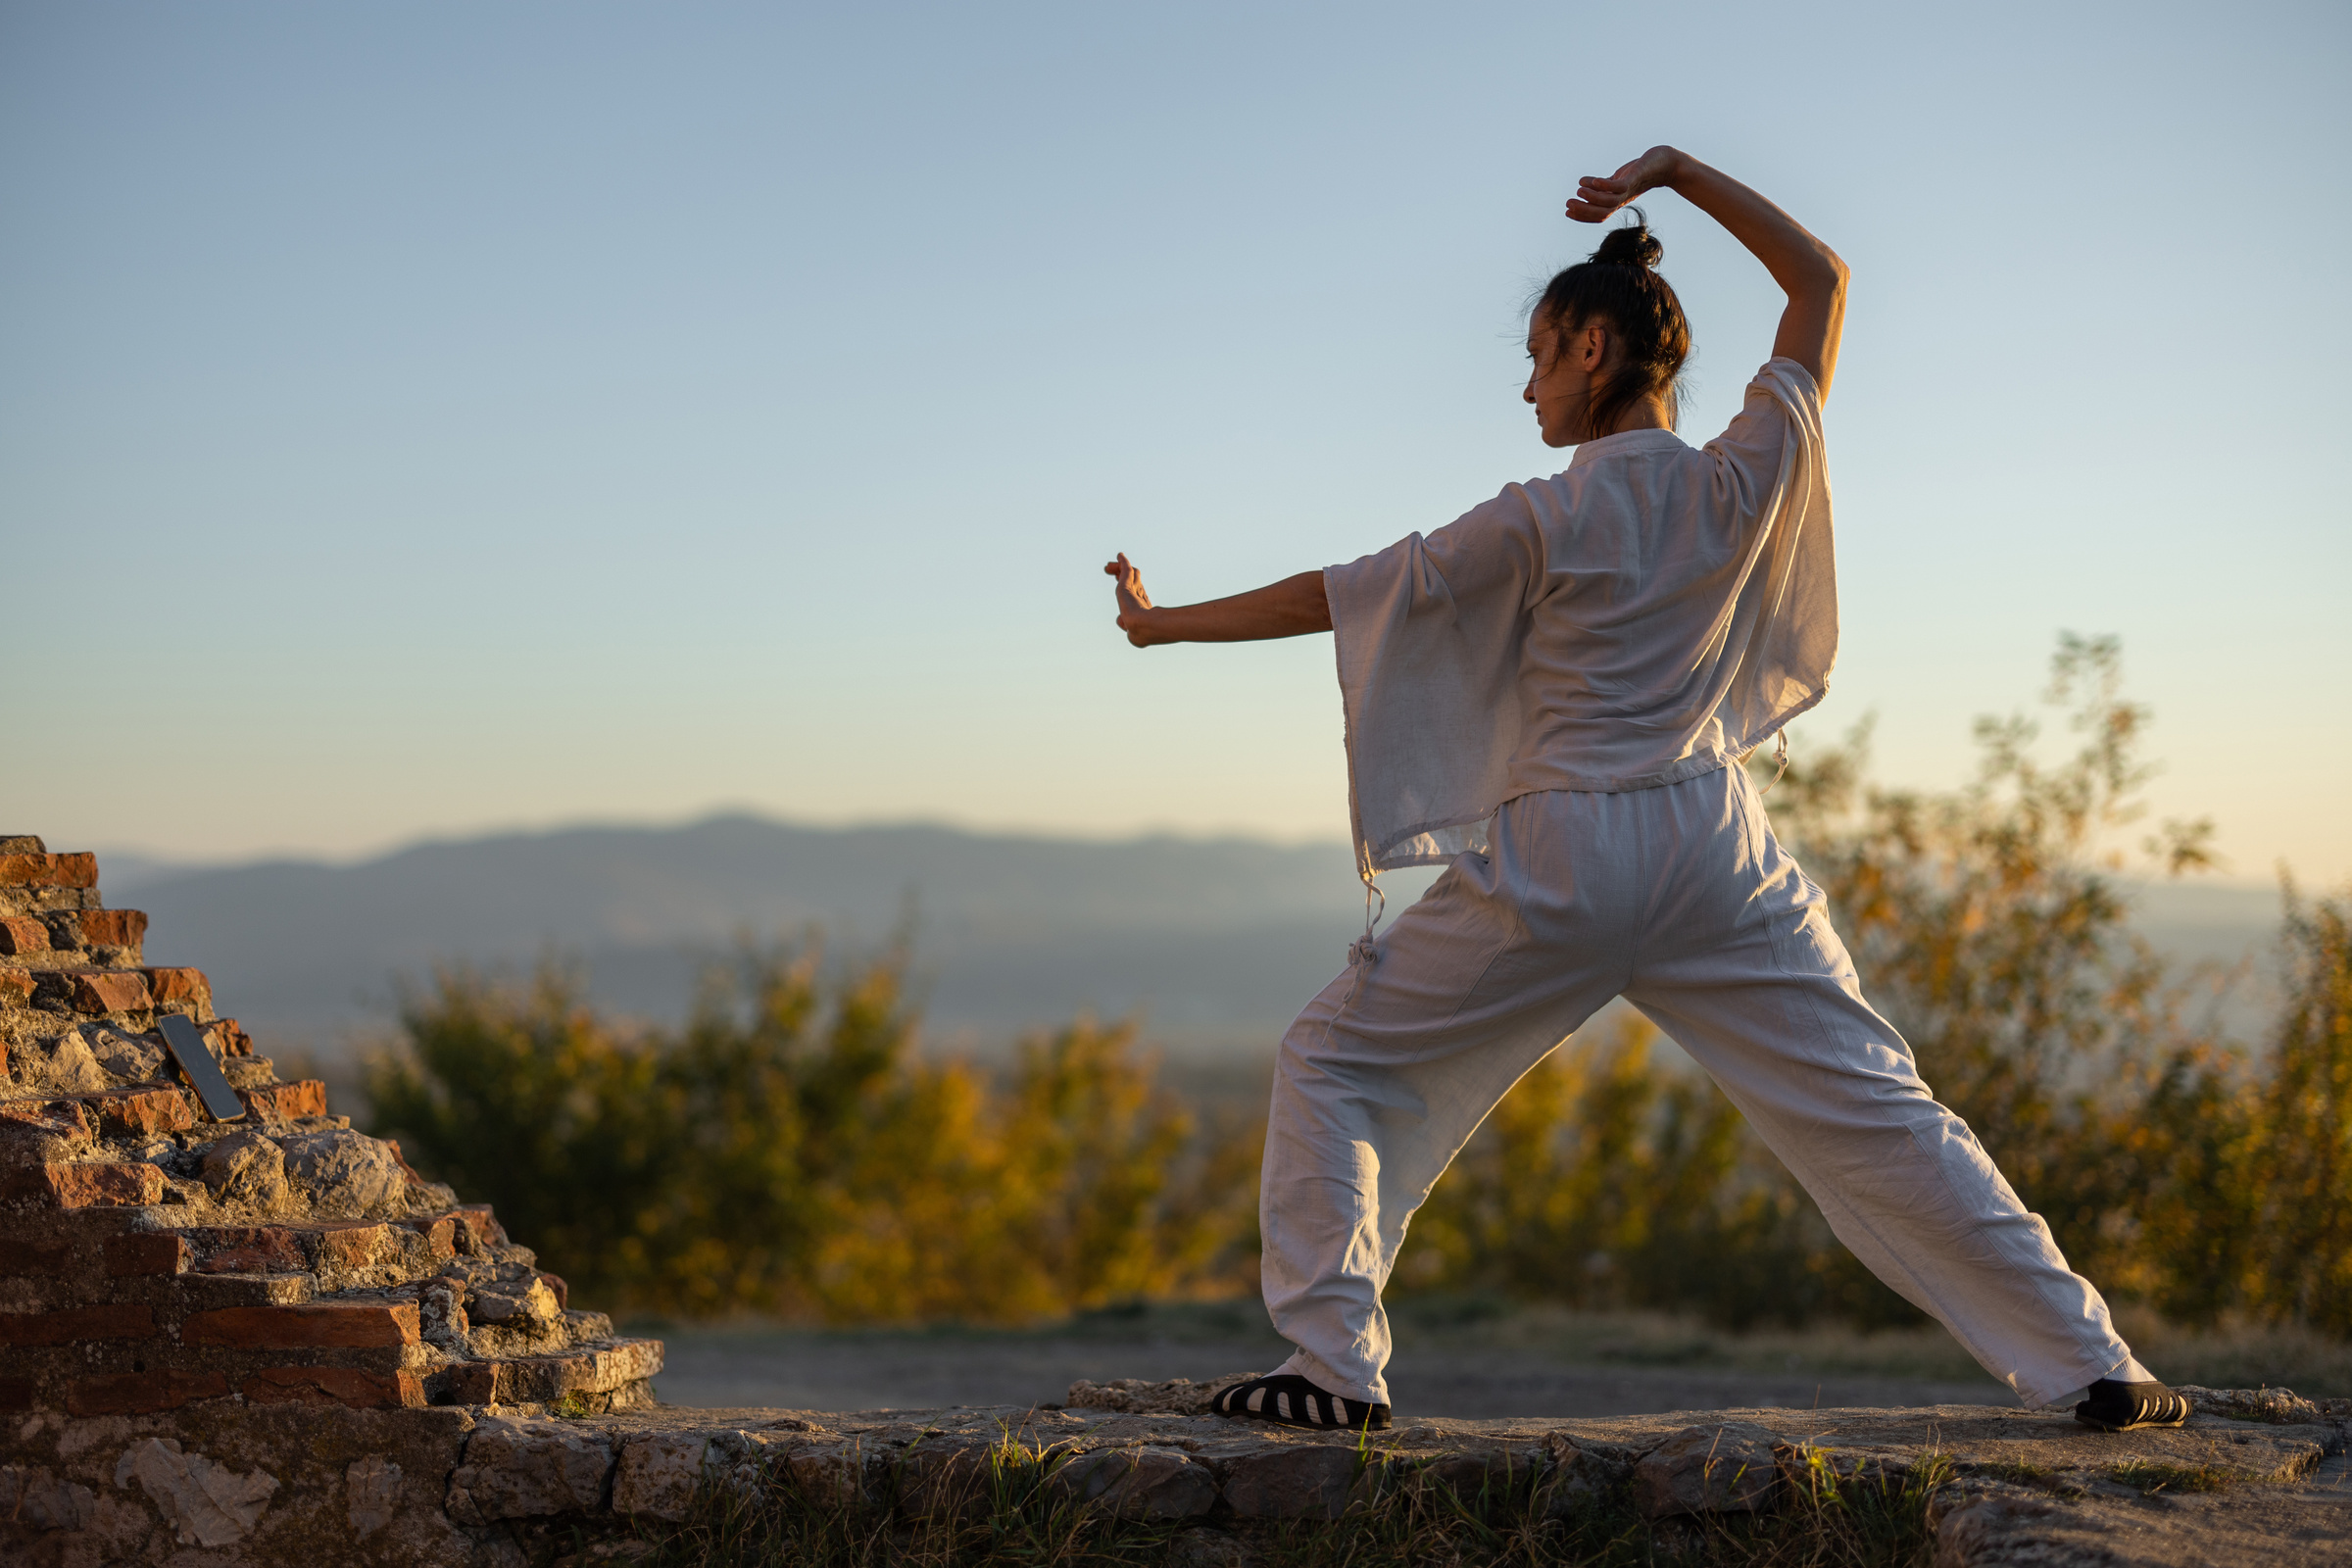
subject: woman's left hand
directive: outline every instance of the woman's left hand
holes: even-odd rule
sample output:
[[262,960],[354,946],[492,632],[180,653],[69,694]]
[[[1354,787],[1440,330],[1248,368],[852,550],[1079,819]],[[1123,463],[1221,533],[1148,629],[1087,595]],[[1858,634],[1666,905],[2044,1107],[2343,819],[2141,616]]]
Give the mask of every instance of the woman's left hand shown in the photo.
[[1577,194],[1566,203],[1566,216],[1575,220],[1599,223],[1646,191],[1672,184],[1681,157],[1677,150],[1660,144],[1620,168],[1612,176],[1586,175],[1580,181]]

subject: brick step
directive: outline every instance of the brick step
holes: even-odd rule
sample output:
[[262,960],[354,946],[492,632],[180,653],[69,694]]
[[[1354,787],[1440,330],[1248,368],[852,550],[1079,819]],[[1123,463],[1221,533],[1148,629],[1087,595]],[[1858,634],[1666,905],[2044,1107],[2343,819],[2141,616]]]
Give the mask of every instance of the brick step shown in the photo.
[[75,961],[39,967],[23,961],[0,968],[0,999],[93,1018],[125,1019],[162,1012],[185,1013],[203,1024],[213,1021],[210,983],[200,970],[186,966],[99,966],[84,962],[85,955],[69,955]]
[[0,887],[91,889],[97,887],[97,863],[95,855],[87,852],[65,854],[50,853],[44,848],[28,851],[19,850],[0,852]]
[[[0,1103],[78,1096],[98,1092],[98,1080],[115,1078],[129,1087],[176,1087],[180,1080],[160,1030],[138,1027],[139,1020],[103,1018],[82,1022],[50,1014],[39,1017],[31,1030],[19,1029],[13,1049],[0,1042],[0,1074],[15,1073],[14,1080],[0,1075]],[[251,1038],[234,1018],[214,1018],[198,1027],[232,1083],[258,1088],[274,1081],[270,1062],[254,1054]],[[39,972],[0,967],[0,1003],[29,1001],[38,988]]]
[[[19,1127],[36,1127],[78,1143],[100,1139],[149,1138],[191,1129],[210,1118],[193,1093],[170,1079],[131,1082],[121,1088],[71,1094],[0,1099],[0,1121]],[[304,1079],[295,1084],[271,1083],[253,1085],[242,1091],[249,1113],[259,1112],[266,1119],[323,1114],[323,1083]],[[223,1021],[237,1037],[233,1019]]]
[[[318,1220],[244,1225],[172,1225],[172,1206],[101,1206],[67,1218],[85,1222],[78,1232],[60,1231],[57,1220],[35,1210],[0,1228],[0,1278],[80,1279],[103,1290],[105,1281],[190,1275],[318,1274],[328,1280],[381,1268],[418,1253],[436,1268],[458,1256],[490,1259],[496,1249],[512,1245],[487,1204],[466,1205],[442,1213],[382,1220]],[[542,1274],[562,1302],[565,1294],[559,1276]],[[110,1168],[158,1169],[122,1163]]]
[[6,841],[15,848],[0,848],[0,915],[19,915],[56,910],[98,907],[96,856],[86,853],[59,855],[50,853],[30,836],[18,836]]
[[382,1352],[373,1358],[393,1367],[409,1363],[403,1348],[420,1346],[418,1306],[414,1300],[342,1298],[263,1304],[209,1305],[175,1316],[146,1301],[118,1301],[30,1312],[0,1312],[0,1345],[17,1349],[162,1339],[156,1352],[179,1359],[212,1348],[227,1350],[277,1351],[326,1349]]
[[16,956],[24,967],[66,966],[78,961],[117,967],[140,967],[148,916],[141,910],[93,908],[0,917],[0,955]]
[[370,1405],[424,1403],[420,1374],[439,1369],[449,1357],[420,1340],[416,1302],[377,1298],[204,1307],[171,1322],[149,1303],[124,1301],[29,1313],[0,1313],[0,1356],[17,1386],[0,1390],[0,1402],[87,1413],[130,1413],[236,1392],[257,1402],[333,1400]]
[[662,1371],[664,1347],[657,1340],[614,1338],[559,1354],[489,1360],[450,1361],[426,1351],[400,1366],[384,1348],[298,1347],[222,1350],[200,1347],[164,1363],[130,1346],[116,1349],[105,1338],[91,1337],[81,1345],[12,1352],[0,1384],[0,1412],[60,1408],[75,1416],[148,1414],[236,1395],[251,1404],[305,1403],[375,1408],[585,1401],[595,1410],[652,1406],[650,1380]]
[[[166,1104],[152,1097],[190,1094],[171,1078],[129,1082],[121,1088],[62,1094],[38,1093],[0,1098],[0,1120],[25,1124],[56,1122],[56,1133],[77,1139],[125,1137],[152,1131],[180,1131],[195,1124],[176,1122]],[[287,1120],[326,1115],[323,1081],[308,1079],[286,1082],[272,1079],[236,1088],[249,1112],[270,1119]],[[231,1053],[224,1065],[246,1059],[268,1065],[265,1059]],[[208,1039],[223,1024],[233,1029],[234,1020],[222,1020],[207,1029]],[[249,1049],[241,1030],[233,1030],[239,1043]],[[162,1117],[152,1129],[147,1123]]]
[[[424,1404],[424,1377],[446,1367],[448,1355],[422,1343],[398,1341],[401,1328],[415,1329],[412,1302],[406,1325],[346,1311],[343,1322],[322,1315],[319,1307],[224,1309],[185,1323],[178,1344],[121,1307],[104,1317],[94,1310],[68,1324],[63,1313],[48,1316],[74,1333],[70,1343],[9,1346],[0,1360],[11,1376],[0,1380],[0,1408],[61,1408],[75,1414],[141,1413],[237,1393],[250,1402],[335,1402],[364,1407]],[[24,1332],[0,1318],[0,1326],[22,1338]]]

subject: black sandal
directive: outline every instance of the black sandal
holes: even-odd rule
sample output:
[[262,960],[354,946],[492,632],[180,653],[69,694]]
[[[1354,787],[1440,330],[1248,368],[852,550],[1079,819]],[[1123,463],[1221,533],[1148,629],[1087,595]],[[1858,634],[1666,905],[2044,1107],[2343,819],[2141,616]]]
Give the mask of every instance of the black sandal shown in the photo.
[[1385,1430],[1391,1423],[1391,1405],[1333,1396],[1296,1374],[1277,1374],[1250,1380],[1220,1391],[1210,1406],[1218,1416],[1254,1418],[1289,1426],[1319,1430]]
[[2102,1378],[2089,1386],[2087,1398],[2075,1406],[2076,1420],[2086,1426],[2103,1432],[2122,1432],[2146,1427],[2177,1427],[2184,1424],[2193,1409],[2186,1397],[2169,1390],[2162,1382],[2120,1382]]

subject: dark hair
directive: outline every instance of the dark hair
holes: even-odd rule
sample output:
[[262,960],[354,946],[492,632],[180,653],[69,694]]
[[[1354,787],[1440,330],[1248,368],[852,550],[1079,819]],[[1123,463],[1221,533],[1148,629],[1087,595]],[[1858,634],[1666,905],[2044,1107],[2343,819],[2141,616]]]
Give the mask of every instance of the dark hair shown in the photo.
[[1562,338],[1597,317],[1614,330],[1619,346],[1617,368],[1592,392],[1584,421],[1592,438],[1607,434],[1627,409],[1646,395],[1663,394],[1671,415],[1679,423],[1681,393],[1679,375],[1692,346],[1688,321],[1672,286],[1654,270],[1664,252],[1639,208],[1629,208],[1635,222],[1609,231],[1586,263],[1564,269],[1549,280],[1534,307],[1533,319]]

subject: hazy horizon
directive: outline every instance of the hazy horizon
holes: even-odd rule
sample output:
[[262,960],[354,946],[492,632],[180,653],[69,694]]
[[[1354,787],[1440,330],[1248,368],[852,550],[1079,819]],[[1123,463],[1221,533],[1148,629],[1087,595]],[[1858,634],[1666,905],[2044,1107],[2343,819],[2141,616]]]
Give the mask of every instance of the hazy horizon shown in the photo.
[[[1056,830],[1049,826],[1000,826],[958,821],[941,814],[829,820],[734,805],[724,805],[665,817],[584,817],[541,823],[485,823],[469,830],[425,832],[338,854],[272,849],[213,858],[177,857],[131,844],[47,842],[51,851],[86,851],[97,854],[107,884],[140,885],[159,876],[277,864],[312,865],[345,869],[376,862],[416,849],[494,840],[536,839],[590,832],[674,832],[734,818],[786,828],[834,833],[902,830],[935,830],[996,842],[1035,841],[1106,848],[1138,844],[1252,845],[1280,851],[1347,848],[1345,834],[1294,835],[1142,824],[1130,830]],[[2129,862],[2115,874],[2133,887],[2208,887],[2234,892],[2278,892],[2278,877],[2233,874],[2228,870],[2189,871],[2174,878],[2146,865]],[[2333,888],[2296,876],[2297,886],[2307,893],[2329,893]],[[1383,873],[1383,887],[1428,873]]]

